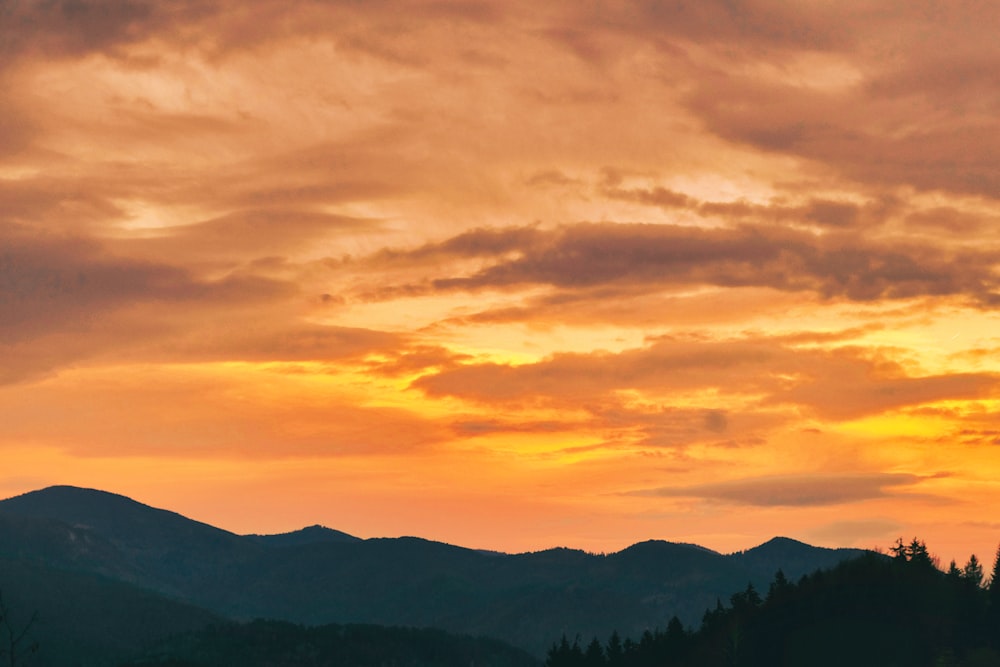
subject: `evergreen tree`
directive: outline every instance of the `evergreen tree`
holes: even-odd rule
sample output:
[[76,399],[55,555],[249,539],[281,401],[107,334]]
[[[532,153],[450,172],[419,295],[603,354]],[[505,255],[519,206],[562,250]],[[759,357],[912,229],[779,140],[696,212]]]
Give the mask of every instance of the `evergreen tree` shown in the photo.
[[908,552],[907,547],[904,543],[902,537],[899,537],[894,545],[890,547],[889,551],[894,561],[904,563],[908,561]]
[[608,641],[606,652],[607,663],[613,667],[623,664],[624,650],[619,633],[615,629],[612,633]]
[[607,664],[601,643],[595,636],[588,646],[584,654],[584,663],[585,667],[602,667]]
[[981,564],[978,560],[974,553],[972,554],[963,569],[962,574],[962,578],[977,588],[981,586],[984,578],[984,572]]
[[909,545],[905,548],[906,557],[911,564],[919,567],[930,568],[935,566],[925,543],[920,541],[915,536]]
[[546,665],[549,667],[574,667],[572,651],[571,647],[564,633],[559,643],[552,646],[547,653]]
[[987,628],[992,639],[991,643],[994,649],[1000,649],[1000,546],[998,548],[987,589],[988,606],[987,609]]
[[988,586],[989,595],[991,604],[1000,608],[1000,547],[998,547],[993,566]]
[[787,579],[782,569],[778,569],[775,574],[774,579],[769,587],[766,600],[768,602],[776,602],[780,600],[791,591],[794,587]]

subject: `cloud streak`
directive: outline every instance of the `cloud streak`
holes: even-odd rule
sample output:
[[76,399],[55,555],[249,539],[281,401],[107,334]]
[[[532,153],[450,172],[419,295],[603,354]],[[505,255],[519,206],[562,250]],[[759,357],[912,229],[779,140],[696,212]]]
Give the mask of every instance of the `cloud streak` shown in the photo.
[[[710,229],[664,224],[582,223],[547,231],[527,227],[504,230],[476,230],[408,252],[381,253],[372,262],[413,262],[435,258],[499,258],[471,275],[435,279],[422,288],[436,291],[498,289],[546,285],[565,290],[581,290],[603,285],[667,289],[686,286],[763,287],[784,291],[812,291],[822,298],[845,298],[855,301],[960,295],[972,298],[983,307],[992,307],[998,298],[994,253],[963,250],[942,254],[941,249],[913,244],[866,242],[854,236],[818,235],[789,229],[753,227]],[[418,292],[421,286],[409,286],[401,291]]]
[[867,474],[829,474],[783,475],[752,477],[723,482],[677,487],[663,487],[629,492],[629,495],[668,498],[695,498],[738,505],[762,507],[814,507],[855,503],[891,496],[898,487],[912,487],[922,481],[921,476],[898,473],[871,473]]

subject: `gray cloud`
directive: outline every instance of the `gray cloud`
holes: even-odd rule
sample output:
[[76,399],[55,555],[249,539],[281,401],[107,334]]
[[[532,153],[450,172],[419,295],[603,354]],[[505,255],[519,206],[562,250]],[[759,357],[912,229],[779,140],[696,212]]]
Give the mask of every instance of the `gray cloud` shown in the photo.
[[[516,287],[542,284],[568,290],[588,289],[602,285],[639,285],[665,288],[683,285],[713,285],[723,287],[766,287],[784,291],[812,291],[825,298],[845,298],[857,301],[965,294],[990,307],[997,300],[1000,283],[993,271],[995,254],[970,250],[954,251],[912,243],[866,242],[854,236],[830,234],[820,236],[797,230],[748,226],[726,229],[707,229],[661,224],[582,223],[548,231],[523,227],[488,230],[480,229],[410,251],[386,251],[370,259],[373,263],[425,261],[433,257],[495,257],[494,263],[471,275],[435,279],[427,286],[412,285],[371,295],[380,299],[399,290],[414,292],[429,289],[442,291]],[[817,214],[830,219],[853,216],[849,209],[820,202]]]
[[26,52],[52,57],[78,56],[97,51],[112,51],[121,46],[145,39],[154,33],[169,34],[176,26],[206,17],[220,10],[217,3],[206,3],[190,0],[162,3],[146,0],[12,0],[4,3],[0,23],[0,54],[10,58]]

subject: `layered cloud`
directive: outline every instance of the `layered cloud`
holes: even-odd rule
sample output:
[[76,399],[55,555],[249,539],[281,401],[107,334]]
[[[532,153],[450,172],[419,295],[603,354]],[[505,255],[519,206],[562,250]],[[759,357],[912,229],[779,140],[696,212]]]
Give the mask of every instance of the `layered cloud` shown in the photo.
[[[496,289],[542,285],[568,290],[580,290],[603,286],[631,289],[656,290],[705,285],[730,288],[764,287],[782,291],[811,291],[823,298],[841,297],[857,301],[957,295],[969,297],[984,307],[992,307],[998,299],[995,252],[966,249],[943,253],[941,247],[912,243],[867,241],[855,235],[822,235],[793,229],[752,226],[719,229],[661,224],[582,223],[546,232],[533,227],[496,230],[479,229],[406,253],[383,253],[374,261],[416,261],[440,258],[486,258],[490,264],[470,275],[436,278],[427,285],[402,288],[403,292]],[[831,210],[826,213],[827,219],[839,215]]]
[[486,403],[542,400],[564,405],[596,403],[622,391],[635,390],[669,401],[669,397],[711,390],[718,396],[755,397],[761,406],[789,404],[799,406],[827,419],[850,419],[925,403],[995,397],[1000,377],[991,373],[967,373],[910,377],[901,365],[876,358],[867,358],[860,350],[847,348],[831,351],[790,346],[778,341],[752,340],[710,341],[660,340],[645,348],[627,350],[619,353],[559,354],[535,363],[515,365],[494,363],[466,364],[416,379],[415,386],[432,395],[451,395]]

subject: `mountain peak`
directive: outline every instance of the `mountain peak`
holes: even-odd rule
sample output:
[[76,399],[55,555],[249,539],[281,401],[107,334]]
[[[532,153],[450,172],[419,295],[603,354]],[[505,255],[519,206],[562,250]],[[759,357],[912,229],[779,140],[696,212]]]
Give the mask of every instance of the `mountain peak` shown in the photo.
[[98,531],[113,541],[126,541],[157,542],[166,545],[180,536],[200,535],[204,539],[228,541],[236,536],[229,532],[185,517],[177,513],[149,506],[123,495],[100,490],[64,485],[57,485],[30,492],[0,501],[0,512],[12,515],[58,521],[73,527],[86,528]]
[[120,515],[123,511],[131,513],[146,511],[158,511],[123,495],[95,489],[65,485],[55,485],[19,495],[0,501],[0,511],[27,516],[55,519],[68,523],[89,525],[87,519],[94,519],[100,522],[109,518],[109,514]]
[[783,536],[776,536],[747,551],[752,551],[756,549],[785,548],[807,548],[811,549],[824,548],[810,545],[799,540]]

